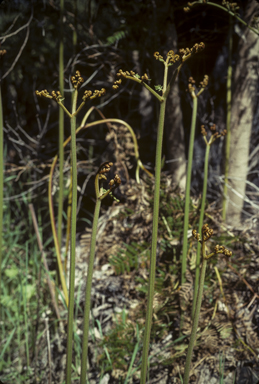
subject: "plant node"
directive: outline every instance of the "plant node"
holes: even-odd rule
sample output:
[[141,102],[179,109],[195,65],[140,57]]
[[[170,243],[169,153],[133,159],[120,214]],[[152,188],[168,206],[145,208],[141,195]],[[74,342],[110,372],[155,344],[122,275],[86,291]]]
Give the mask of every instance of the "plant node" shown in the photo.
[[201,125],[201,133],[204,138],[205,142],[210,145],[217,139],[221,137],[222,137],[226,136],[227,132],[227,130],[225,129],[220,133],[216,130],[216,126],[217,125],[213,124],[209,128],[212,134],[209,140],[209,142],[208,143],[206,138],[207,134],[207,131],[205,127],[205,125]]
[[[166,62],[171,64],[168,65],[171,65],[181,60],[181,58],[179,54],[175,54],[173,50],[170,50],[167,54],[167,58]],[[159,52],[155,52],[154,55],[155,59],[160,61],[165,62],[165,61],[161,55],[160,56]]]
[[[100,196],[98,190],[96,190],[97,195],[101,201],[103,199],[109,194],[115,201],[119,202],[119,200],[114,197],[112,193],[112,191],[116,188],[121,184],[121,180],[118,174],[117,173],[114,177],[114,179],[111,179],[109,183],[109,188],[108,190],[102,189],[102,193],[103,192]],[[105,162],[100,166],[98,171],[96,174],[96,182],[99,178],[99,180],[107,180],[107,177],[104,175],[109,172],[113,164],[112,162]]]

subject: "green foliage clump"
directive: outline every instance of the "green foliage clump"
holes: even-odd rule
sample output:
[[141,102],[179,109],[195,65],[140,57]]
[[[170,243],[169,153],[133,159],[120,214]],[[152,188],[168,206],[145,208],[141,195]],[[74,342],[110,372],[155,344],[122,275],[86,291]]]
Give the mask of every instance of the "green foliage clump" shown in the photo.
[[130,368],[132,368],[134,361],[138,351],[140,342],[139,331],[139,324],[135,324],[129,320],[125,310],[115,316],[115,326],[103,338],[99,346],[101,347],[103,351],[98,359],[101,370],[103,373],[111,371],[115,377],[119,372],[121,380],[129,376]]
[[148,243],[144,242],[140,244],[137,243],[133,241],[130,245],[123,242],[124,248],[120,248],[117,255],[110,255],[109,262],[113,267],[117,275],[121,274],[128,273],[133,270],[138,271],[140,265],[145,265],[150,256],[150,247]]

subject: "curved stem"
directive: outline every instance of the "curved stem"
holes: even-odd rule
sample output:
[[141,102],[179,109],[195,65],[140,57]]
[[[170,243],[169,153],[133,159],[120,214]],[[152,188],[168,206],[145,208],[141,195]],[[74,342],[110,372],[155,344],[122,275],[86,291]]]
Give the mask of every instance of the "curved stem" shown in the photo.
[[68,306],[68,293],[65,279],[61,257],[60,245],[58,240],[58,236],[55,223],[54,212],[53,202],[52,195],[52,185],[54,170],[56,164],[58,159],[58,155],[57,157],[56,155],[52,163],[49,176],[48,193],[49,208],[51,225],[55,247],[56,252],[59,271],[59,274],[62,288],[65,298],[66,305]]
[[[59,271],[60,275],[61,283],[67,306],[68,304],[68,296],[67,289],[64,277],[63,267],[61,259],[61,254],[58,239],[55,221],[52,194],[52,183],[54,171],[56,164],[57,164],[58,156],[55,156],[52,163],[49,178],[49,187],[48,191],[49,203],[49,207],[51,222],[52,229],[54,241],[58,262]],[[133,140],[134,144],[135,155],[138,164],[149,176],[152,175],[143,165],[139,158],[138,146],[135,134],[131,127],[127,123],[122,120],[118,119],[107,119],[103,118],[105,119],[97,121],[83,125],[76,129],[75,134],[77,135],[81,130],[105,123],[116,123],[124,125],[129,129],[132,135]],[[63,145],[64,149],[71,140],[71,136],[64,141]],[[85,121],[84,119],[82,123]]]
[[[256,34],[259,35],[259,30],[256,29],[250,26],[242,19],[236,14],[228,9],[224,7],[221,5],[211,2],[207,1],[206,4],[206,5],[210,5],[218,8],[226,12],[230,15],[234,17],[244,25]],[[191,3],[193,5],[199,5],[203,4],[202,2],[198,1]]]

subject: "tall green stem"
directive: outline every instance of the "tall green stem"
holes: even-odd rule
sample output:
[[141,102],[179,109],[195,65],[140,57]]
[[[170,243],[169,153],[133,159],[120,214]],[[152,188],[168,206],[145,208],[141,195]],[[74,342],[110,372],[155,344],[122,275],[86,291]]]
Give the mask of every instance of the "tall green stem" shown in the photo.
[[201,307],[203,291],[207,261],[204,256],[205,256],[205,242],[203,242],[202,245],[202,255],[203,259],[201,272],[200,279],[199,288],[196,307],[195,314],[193,322],[192,330],[189,343],[186,360],[184,373],[184,377],[183,384],[188,384],[189,379],[189,375],[191,363],[193,349],[195,344],[198,325],[200,311]]
[[[157,242],[158,222],[159,212],[160,190],[161,168],[162,147],[165,113],[166,102],[166,98],[161,102],[157,136],[156,156],[155,169],[155,186],[154,197],[153,218],[152,237],[151,252],[151,256],[149,274],[149,282],[148,291],[147,308],[146,317],[144,338],[143,345],[142,360],[141,375],[141,379],[140,383],[145,384],[146,380],[149,346],[152,321],[153,306],[153,302],[155,279],[156,260]],[[165,62],[165,67],[163,89],[163,93],[165,93],[167,86],[168,67]]]
[[227,193],[227,186],[229,170],[230,147],[231,135],[231,99],[232,93],[231,89],[232,77],[232,57],[233,35],[233,19],[230,15],[229,38],[229,47],[228,51],[229,55],[228,59],[228,63],[227,86],[227,97],[226,99],[227,109],[226,128],[227,132],[225,152],[225,169],[224,182],[223,193],[222,214],[222,218],[224,222],[226,219],[226,215]]
[[74,299],[75,277],[75,268],[76,246],[76,226],[77,204],[77,166],[76,143],[76,116],[75,116],[78,91],[76,89],[73,96],[73,102],[71,122],[71,143],[72,165],[72,201],[71,224],[71,230],[70,253],[70,268],[69,291],[68,323],[67,346],[66,374],[66,384],[71,384],[72,361],[73,339],[73,328],[74,306]]
[[[198,232],[201,233],[203,224],[204,216],[205,206],[207,191],[208,172],[209,156],[210,148],[210,144],[206,142],[206,149],[204,167],[204,171],[203,188],[201,206],[199,220],[199,225]],[[192,319],[194,318],[196,305],[198,289],[200,273],[200,259],[201,249],[201,245],[198,241],[197,249],[196,264],[195,278],[194,293],[193,300],[192,315]]]
[[3,189],[4,169],[3,148],[3,111],[2,106],[1,85],[1,81],[0,83],[0,299],[1,297],[1,281],[2,267],[1,269],[2,261],[2,239],[3,219]]
[[107,162],[102,164],[97,173],[95,177],[95,181],[96,203],[93,221],[90,251],[88,267],[86,288],[85,295],[85,308],[84,312],[83,333],[82,357],[81,360],[81,371],[80,384],[86,384],[87,362],[88,344],[89,326],[90,316],[91,296],[91,292],[93,273],[95,252],[97,231],[98,221],[100,210],[101,204],[101,200],[107,196],[111,191],[111,187],[113,184],[116,188],[121,182],[121,181],[118,175],[115,175],[114,179],[109,182],[110,189],[102,193],[102,188],[99,188],[99,179],[105,178],[103,173],[108,173],[113,163]]
[[199,319],[203,293],[207,261],[209,259],[217,254],[222,254],[231,258],[232,252],[228,250],[225,246],[221,246],[217,244],[214,248],[214,252],[210,253],[211,254],[206,255],[206,249],[205,242],[209,240],[213,234],[213,230],[208,227],[208,224],[204,224],[202,227],[202,239],[200,241],[201,235],[194,229],[192,233],[194,238],[200,242],[201,241],[202,257],[202,266],[200,278],[199,287],[194,317],[192,327],[189,344],[187,352],[184,374],[183,384],[188,384],[191,364],[192,354],[196,339]]
[[97,197],[96,204],[94,214],[91,240],[89,260],[87,276],[87,280],[85,294],[85,305],[84,314],[83,331],[84,329],[83,336],[82,350],[81,369],[80,384],[86,384],[87,363],[88,343],[90,313],[91,297],[91,292],[93,272],[95,251],[98,220],[100,211],[101,203],[101,199]]
[[[64,110],[61,108],[59,108],[59,182],[58,205],[58,230],[57,228],[58,242],[61,249],[62,233],[62,225],[63,203],[63,179],[64,157],[64,151],[63,147],[64,137]],[[63,32],[64,3],[64,0],[60,0],[60,30],[59,53],[59,88],[62,96],[64,92],[64,60],[63,55],[64,51]]]
[[192,168],[193,154],[194,143],[196,123],[198,101],[194,91],[192,92],[193,104],[192,118],[189,145],[188,159],[187,176],[186,185],[185,202],[184,221],[183,244],[182,258],[181,281],[182,286],[186,280],[185,276],[186,272],[187,260],[188,238],[189,214],[190,199],[191,179]]

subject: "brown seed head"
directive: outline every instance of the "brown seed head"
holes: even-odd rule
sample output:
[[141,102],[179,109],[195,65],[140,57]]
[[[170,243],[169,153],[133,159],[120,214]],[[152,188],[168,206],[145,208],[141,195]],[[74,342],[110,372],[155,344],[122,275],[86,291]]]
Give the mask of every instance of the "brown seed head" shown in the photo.
[[201,128],[201,133],[203,136],[207,136],[207,132],[204,125],[202,125]]
[[92,99],[103,96],[106,92],[107,91],[103,88],[100,90],[95,90],[92,96],[90,96],[90,99]]
[[208,75],[205,75],[203,81],[200,82],[200,87],[205,88],[208,84],[209,79]]
[[83,98],[82,96],[83,101],[86,101],[86,99],[92,96],[92,91],[88,90],[87,89],[84,93]]
[[141,78],[142,81],[147,80],[145,81],[149,80],[148,75],[146,73],[142,76],[141,77]]
[[158,60],[163,60],[163,57],[158,53],[160,52],[155,52],[154,55],[155,59]]
[[58,91],[53,91],[51,92],[52,98],[52,99],[58,102],[62,97],[61,93]]
[[193,237],[198,241],[200,240],[200,235],[201,234],[197,233],[198,232],[194,229],[192,232]]
[[118,187],[121,183],[121,180],[118,174],[116,174],[113,180],[112,178],[109,183],[110,189],[114,189]]
[[75,72],[77,73],[73,76],[71,76],[71,80],[72,84],[75,89],[79,89],[81,85],[82,85],[84,80],[83,79],[81,76],[80,72],[78,71]]
[[113,163],[111,162],[106,162],[102,164],[100,165],[102,166],[100,166],[98,171],[97,174],[101,175],[109,172],[111,167],[113,166]]
[[36,90],[35,93],[38,97],[44,97],[52,99],[53,98],[46,89],[41,91]]
[[218,254],[223,254],[228,257],[231,257],[232,255],[232,251],[231,251],[226,248],[225,247],[225,246],[216,245],[214,249],[215,253]]
[[204,224],[206,225],[203,225],[202,230],[202,237],[203,241],[207,241],[213,234],[213,229],[210,229],[208,226],[208,224]]

